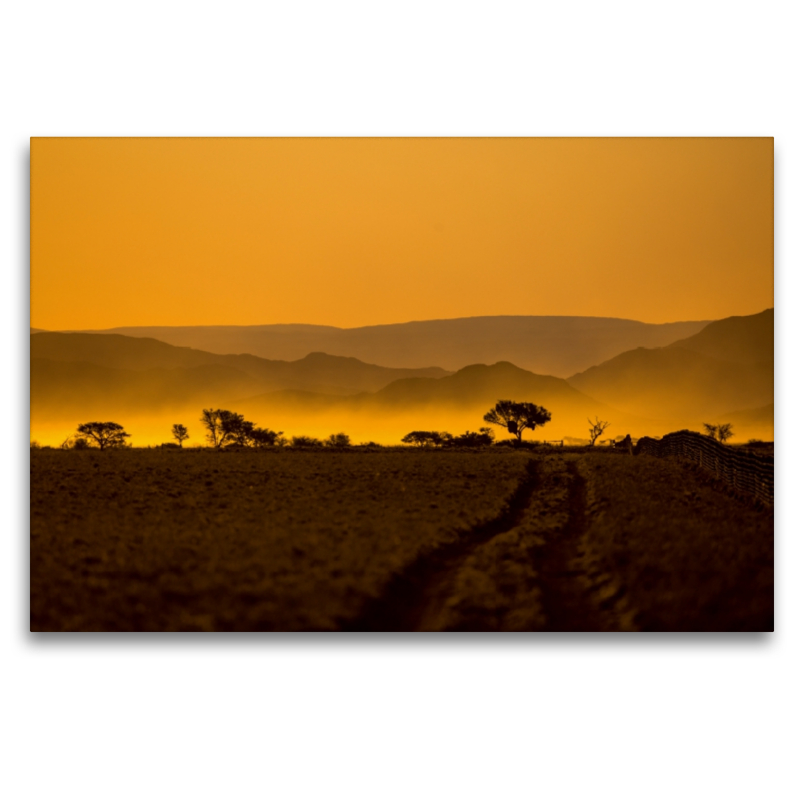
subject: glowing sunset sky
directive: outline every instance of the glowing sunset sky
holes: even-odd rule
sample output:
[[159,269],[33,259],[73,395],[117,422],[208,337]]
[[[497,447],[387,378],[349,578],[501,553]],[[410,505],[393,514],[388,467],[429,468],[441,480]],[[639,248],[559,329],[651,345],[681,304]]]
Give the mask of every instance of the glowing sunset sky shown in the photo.
[[506,314],[615,316],[654,322],[714,318],[755,313],[773,305],[773,139],[74,139],[34,138],[31,143],[31,326],[49,329],[86,329],[133,325],[242,325],[303,322],[348,327],[423,319]]

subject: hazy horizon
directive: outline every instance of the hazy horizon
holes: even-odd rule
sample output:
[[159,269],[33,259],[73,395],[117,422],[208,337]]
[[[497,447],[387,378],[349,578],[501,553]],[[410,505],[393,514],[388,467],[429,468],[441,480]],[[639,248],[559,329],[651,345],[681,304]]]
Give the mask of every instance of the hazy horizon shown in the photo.
[[[372,365],[361,358],[324,355],[277,362],[254,355],[221,355],[148,338],[113,334],[43,332],[31,335],[31,433],[40,443],[53,445],[62,442],[80,415],[124,420],[140,445],[161,443],[173,423],[191,424],[203,407],[226,407],[246,414],[255,421],[291,436],[325,437],[342,429],[357,440],[396,445],[409,429],[463,430],[480,428],[484,412],[500,397],[532,398],[552,411],[555,417],[534,439],[584,438],[587,419],[599,415],[612,423],[613,435],[661,435],[681,428],[700,429],[705,420],[735,420],[739,437],[772,439],[773,393],[772,340],[773,310],[676,330],[658,346],[644,347],[640,324],[605,333],[606,358],[599,355],[596,325],[577,332],[564,351],[557,346],[560,332],[547,325],[541,333],[553,343],[544,356],[561,370],[529,370],[500,357],[477,359],[476,354],[487,354],[485,341],[475,338],[475,325],[455,327],[457,349],[468,362],[447,374],[440,367],[413,369]],[[452,355],[453,326],[445,324],[406,342],[433,355]],[[521,346],[493,323],[499,348]],[[579,351],[589,368],[569,375]],[[531,346],[523,337],[520,355]],[[351,339],[354,349],[365,344]]]
[[[134,324],[121,323],[99,328],[86,327],[78,328],[47,328],[31,324],[30,329],[57,332],[111,331],[128,328],[177,328],[224,327],[316,327],[333,328],[339,330],[352,330],[371,327],[382,327],[396,325],[408,325],[424,322],[441,322],[474,319],[525,318],[533,317],[545,319],[557,318],[594,319],[604,319],[637,322],[650,325],[666,325],[685,322],[710,322],[714,319],[673,319],[651,322],[635,318],[594,314],[474,314],[467,316],[417,318],[360,325],[331,325],[306,321],[282,322],[263,322],[243,324],[229,323],[203,323],[187,322],[179,324],[162,323]],[[746,313],[736,314],[724,314],[720,319],[735,316],[749,316],[768,309],[758,308]]]

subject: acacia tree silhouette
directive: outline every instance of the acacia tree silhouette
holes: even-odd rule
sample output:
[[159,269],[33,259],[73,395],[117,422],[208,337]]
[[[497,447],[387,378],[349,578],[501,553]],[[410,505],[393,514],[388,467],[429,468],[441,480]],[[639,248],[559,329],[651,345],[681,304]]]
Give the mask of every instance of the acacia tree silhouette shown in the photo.
[[89,422],[78,425],[77,433],[85,439],[94,441],[100,450],[115,448],[125,447],[125,439],[131,435],[124,431],[123,426],[113,422]]
[[484,421],[505,428],[520,441],[525,429],[533,430],[538,426],[542,426],[551,420],[551,413],[544,408],[532,403],[507,400],[499,400],[494,407],[483,416]]
[[190,438],[187,428],[181,424],[174,424],[172,427],[172,435],[177,441],[181,448],[184,441]]

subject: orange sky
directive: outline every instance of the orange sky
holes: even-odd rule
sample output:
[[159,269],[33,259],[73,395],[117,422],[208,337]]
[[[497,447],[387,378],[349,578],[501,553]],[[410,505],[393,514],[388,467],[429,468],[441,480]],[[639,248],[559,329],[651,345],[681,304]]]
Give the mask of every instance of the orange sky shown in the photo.
[[773,140],[769,138],[691,139],[255,139],[33,138],[31,144],[31,326],[49,329],[92,329],[127,325],[260,324],[300,322],[348,327],[423,319],[504,314],[616,316],[654,322],[715,318],[757,312],[773,305]]

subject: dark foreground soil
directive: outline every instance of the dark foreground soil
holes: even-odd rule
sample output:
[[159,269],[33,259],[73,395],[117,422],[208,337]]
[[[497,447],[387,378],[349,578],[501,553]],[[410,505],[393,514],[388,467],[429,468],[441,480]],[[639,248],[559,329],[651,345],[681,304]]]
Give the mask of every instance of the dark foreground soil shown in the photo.
[[134,631],[463,630],[476,631],[773,630],[773,520],[771,512],[730,496],[690,467],[668,460],[608,453],[534,455],[499,449],[474,452],[269,452],[149,451],[89,452],[31,451],[31,631]]

